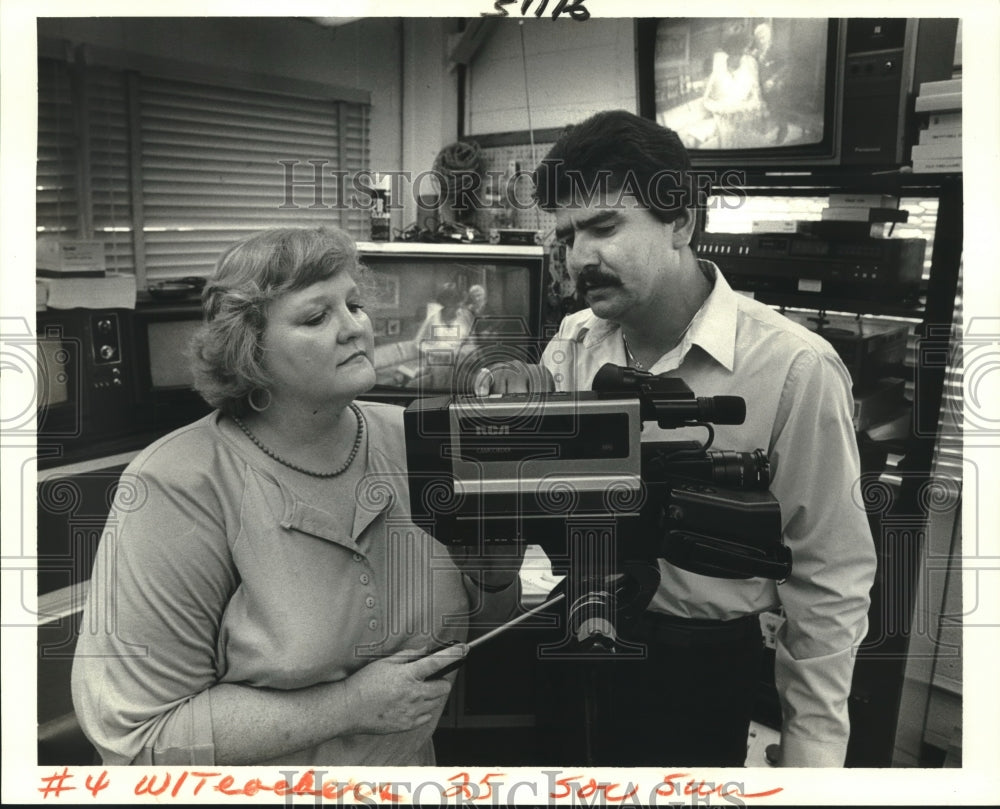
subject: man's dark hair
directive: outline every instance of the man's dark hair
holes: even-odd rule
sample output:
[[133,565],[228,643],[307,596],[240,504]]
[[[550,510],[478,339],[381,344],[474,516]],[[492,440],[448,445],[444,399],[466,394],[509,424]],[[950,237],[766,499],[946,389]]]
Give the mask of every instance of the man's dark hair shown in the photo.
[[574,195],[600,200],[603,193],[613,202],[623,191],[632,192],[661,222],[672,222],[687,208],[695,208],[696,225],[691,244],[693,249],[704,225],[705,207],[695,179],[692,175],[690,158],[677,133],[650,120],[623,110],[601,112],[565,130],[535,170],[535,199],[542,210],[551,211]]

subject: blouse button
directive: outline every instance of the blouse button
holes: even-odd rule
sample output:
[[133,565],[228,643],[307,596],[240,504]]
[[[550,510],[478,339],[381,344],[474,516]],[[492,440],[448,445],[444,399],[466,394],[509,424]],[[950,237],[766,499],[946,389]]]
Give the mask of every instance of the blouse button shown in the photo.
[[352,557],[355,562],[361,562],[363,558],[360,554],[355,552]]
[[375,605],[375,598],[369,595],[365,600],[365,605],[369,608],[373,608]]
[[369,584],[370,579],[369,575],[367,573],[363,573],[359,578],[360,582],[365,585]]
[[377,620],[373,619],[369,621],[368,626],[370,630],[376,630],[378,626],[378,624]]

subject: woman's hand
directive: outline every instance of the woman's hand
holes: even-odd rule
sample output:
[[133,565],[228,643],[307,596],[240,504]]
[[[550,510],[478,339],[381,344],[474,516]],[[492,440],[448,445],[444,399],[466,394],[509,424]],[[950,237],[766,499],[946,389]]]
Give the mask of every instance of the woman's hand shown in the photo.
[[446,679],[426,679],[467,652],[466,647],[454,644],[426,657],[415,657],[421,653],[408,650],[373,662],[356,672],[344,682],[349,703],[354,714],[356,727],[351,730],[358,733],[383,734],[409,731],[427,723],[439,715],[451,689],[451,682]]

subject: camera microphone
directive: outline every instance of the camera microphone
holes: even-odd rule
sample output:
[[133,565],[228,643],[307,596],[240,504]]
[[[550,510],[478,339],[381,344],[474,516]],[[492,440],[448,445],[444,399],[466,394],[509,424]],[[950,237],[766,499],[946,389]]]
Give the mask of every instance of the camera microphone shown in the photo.
[[652,374],[648,372],[606,363],[598,371],[592,383],[592,390],[599,392],[640,394],[643,401],[643,418],[655,419],[661,427],[668,428],[691,422],[702,422],[737,425],[744,423],[746,415],[746,404],[742,397],[728,396],[696,397],[682,379]]
[[713,396],[711,397],[698,397],[688,402],[668,402],[664,408],[657,400],[657,417],[659,422],[676,420],[680,422],[689,421],[709,422],[714,424],[739,425],[744,423],[746,415],[746,403],[740,396]]

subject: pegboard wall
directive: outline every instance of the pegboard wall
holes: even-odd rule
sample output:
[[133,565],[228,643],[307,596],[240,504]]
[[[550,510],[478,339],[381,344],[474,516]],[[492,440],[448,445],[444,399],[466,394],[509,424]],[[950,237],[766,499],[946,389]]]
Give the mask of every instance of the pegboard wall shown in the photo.
[[[518,204],[508,211],[487,210],[478,212],[473,223],[484,232],[488,232],[490,228],[499,226],[539,231],[548,241],[555,226],[554,216],[539,209],[534,204],[528,205],[531,199],[532,185],[529,177],[521,176],[513,190]],[[533,148],[531,144],[489,147],[482,148],[486,160],[485,171],[490,172],[508,173],[512,163],[516,162],[521,172],[531,172],[548,151],[553,143],[536,143]]]

